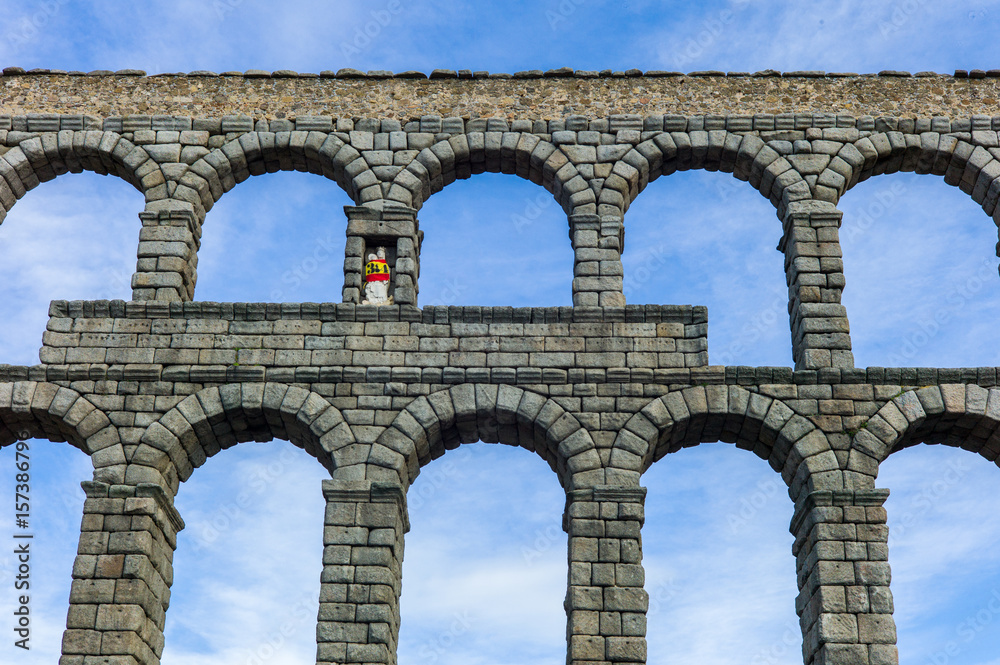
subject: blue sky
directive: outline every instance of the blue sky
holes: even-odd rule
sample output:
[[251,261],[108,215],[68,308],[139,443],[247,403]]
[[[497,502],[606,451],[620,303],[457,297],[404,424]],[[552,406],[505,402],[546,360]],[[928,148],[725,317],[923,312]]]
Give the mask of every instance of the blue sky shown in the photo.
[[[414,0],[268,3],[249,0],[181,0],[138,4],[25,0],[7,7],[0,31],[0,65],[78,70],[137,68],[157,72],[197,70],[469,69],[502,72],[570,66],[578,69],[932,71],[997,67],[999,2],[674,2],[575,0],[427,3]],[[479,443],[452,453],[426,467],[410,493],[411,524],[404,566],[400,662],[497,665],[519,662],[560,663],[564,658],[565,537],[559,527],[564,495],[546,464],[523,450]],[[787,493],[765,462],[719,443],[682,451],[657,463],[642,479],[649,489],[644,544],[650,608],[650,663],[801,663]],[[189,527],[180,537],[164,664],[302,663],[313,658],[322,526],[321,466],[287,442],[240,445],[213,458],[182,486],[176,502]],[[902,174],[872,178],[843,197],[846,294],[857,365],[1000,366],[996,227],[970,198],[935,177]],[[771,206],[747,185],[725,174],[694,172],[661,178],[640,195],[626,216],[626,292],[629,302],[709,305],[711,363],[791,365],[778,221]],[[999,665],[1000,628],[990,601],[1000,594],[1000,503],[995,466],[960,450],[919,445],[886,461],[877,484],[888,488],[893,579],[901,661],[916,664]],[[128,297],[143,198],[122,181],[85,174],[62,177],[26,195],[0,227],[0,283],[8,286],[0,308],[0,362],[35,364],[49,299]],[[434,194],[419,214],[425,237],[421,304],[569,305],[572,264],[564,215],[540,187],[512,176],[483,174]],[[333,183],[305,173],[252,178],[225,196],[206,219],[197,298],[204,300],[337,301],[341,290],[345,194]],[[38,545],[35,648],[22,664],[52,663],[57,657],[82,502],[79,482],[91,475],[87,457],[64,444],[34,443]],[[10,558],[0,553],[0,616],[10,617]],[[0,451],[0,493],[10,496],[12,454]],[[476,268],[458,275],[447,266],[457,256]],[[9,638],[3,638],[0,661],[16,662]],[[11,532],[10,511],[0,511],[0,535]]]

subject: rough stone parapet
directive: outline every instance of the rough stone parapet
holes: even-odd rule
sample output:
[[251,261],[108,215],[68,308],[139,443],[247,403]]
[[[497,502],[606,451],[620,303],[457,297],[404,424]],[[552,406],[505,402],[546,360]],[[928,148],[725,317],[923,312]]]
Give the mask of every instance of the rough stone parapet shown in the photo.
[[[759,75],[651,72],[644,76],[636,69],[630,75],[595,72],[574,72],[574,76],[545,76],[544,71],[514,76],[500,74],[428,79],[425,74],[406,73],[394,76],[369,76],[361,72],[330,73],[326,76],[255,76],[235,75],[79,76],[52,73],[10,74],[0,77],[0,113],[74,113],[105,116],[120,115],[145,105],[155,115],[249,115],[255,109],[268,108],[259,116],[271,118],[328,113],[349,117],[390,117],[398,119],[431,114],[476,117],[518,117],[531,108],[553,119],[591,108],[595,100],[606,104],[610,113],[726,113],[736,98],[748,114],[825,111],[858,114],[858,108],[877,115],[961,116],[970,113],[992,113],[998,85],[996,76],[931,75],[917,76],[832,75],[764,72]],[[297,98],[294,107],[280,98],[288,96]]]

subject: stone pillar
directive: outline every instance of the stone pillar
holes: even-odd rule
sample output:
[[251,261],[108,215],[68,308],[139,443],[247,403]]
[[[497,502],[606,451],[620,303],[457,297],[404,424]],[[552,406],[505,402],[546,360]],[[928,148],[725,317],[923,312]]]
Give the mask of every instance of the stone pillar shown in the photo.
[[193,299],[196,281],[197,253],[200,245],[201,227],[200,221],[191,204],[179,201],[165,200],[149,203],[145,212],[138,214],[142,223],[136,271],[132,278],[133,300],[138,301],[160,300],[171,301],[189,301]]
[[623,291],[623,271],[621,257],[624,240],[623,220],[621,216],[586,214],[574,214],[569,216],[570,232],[574,256],[573,305],[578,306],[624,307],[625,302]]
[[398,484],[364,481],[324,480],[322,489],[327,502],[325,521],[323,569],[317,632],[317,664],[322,665],[338,665],[347,663],[396,664],[399,623],[399,603],[404,535],[409,529],[404,489]]
[[597,486],[589,489],[571,490],[568,494],[563,528],[568,534],[569,581],[565,605],[568,621],[568,664],[573,665],[614,662],[638,665],[646,661],[646,614],[648,607],[648,595],[644,588],[640,530],[644,520],[645,487]]
[[386,248],[386,259],[390,269],[390,282],[389,291],[396,305],[417,305],[420,245],[424,234],[420,231],[415,209],[399,205],[388,205],[382,208],[359,206],[344,206],[348,219],[344,272],[343,303],[361,303],[364,299],[364,268],[368,253],[381,246]]
[[817,201],[789,203],[783,220],[784,234],[778,249],[784,252],[786,277],[789,290],[789,311],[791,323],[793,354],[796,369],[817,369],[825,367],[853,368],[854,364],[847,313],[842,303],[842,293],[845,283],[839,236],[842,213],[833,204]]
[[898,661],[888,558],[886,512],[883,506],[889,490],[855,490],[814,491],[798,502],[790,529],[795,537],[793,552],[796,556],[799,593],[796,604],[804,639],[803,652],[805,665],[897,665]]
[[160,486],[149,484],[130,486],[88,481],[82,483],[86,496],[78,555],[75,561],[66,630],[63,637],[61,665],[87,665],[99,662],[103,665],[159,665],[164,644],[163,631],[172,580],[172,558],[176,545],[176,535],[185,525]]

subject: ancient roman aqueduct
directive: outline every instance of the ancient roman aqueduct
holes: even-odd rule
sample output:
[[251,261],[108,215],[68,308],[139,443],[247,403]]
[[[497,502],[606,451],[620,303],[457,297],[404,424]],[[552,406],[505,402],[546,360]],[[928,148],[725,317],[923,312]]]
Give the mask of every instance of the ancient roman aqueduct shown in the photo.
[[[842,290],[846,284],[838,238],[840,196],[870,176],[903,171],[934,174],[967,193],[1000,223],[1000,155],[997,72],[862,76],[815,73],[525,72],[512,76],[475,72],[393,73],[198,72],[147,77],[136,71],[77,73],[7,68],[0,83],[0,219],[29,190],[64,173],[85,170],[122,177],[145,194],[132,301],[53,301],[39,366],[0,366],[0,445],[28,436],[71,443],[93,460],[63,644],[63,665],[148,665],[159,664],[176,541],[184,523],[172,505],[176,490],[208,457],[239,442],[288,439],[330,470],[318,630],[318,663],[395,663],[407,489],[424,466],[462,443],[481,440],[521,446],[543,457],[566,490],[568,663],[644,663],[647,602],[640,547],[646,468],[672,451],[701,442],[729,441],[765,459],[789,487],[805,664],[897,663],[883,490],[875,486],[879,464],[892,452],[921,442],[959,445],[994,462],[1000,453],[1000,393],[996,368],[855,368]],[[621,254],[627,207],[653,179],[689,168],[730,172],[773,203],[782,226],[795,368],[709,366],[705,308],[624,303]],[[417,307],[420,243],[417,215],[425,199],[455,180],[486,171],[514,174],[544,186],[565,210],[574,255],[573,308]],[[201,228],[217,200],[248,177],[282,170],[308,171],[335,180],[350,196],[342,303],[200,303],[194,299]],[[359,305],[365,250],[388,246],[395,306]]]

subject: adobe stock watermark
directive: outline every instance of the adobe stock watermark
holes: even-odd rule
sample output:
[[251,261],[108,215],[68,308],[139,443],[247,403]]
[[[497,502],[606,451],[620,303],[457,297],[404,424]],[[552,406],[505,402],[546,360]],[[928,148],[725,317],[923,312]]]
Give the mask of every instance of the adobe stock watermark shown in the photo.
[[561,0],[556,6],[545,11],[545,17],[552,31],[568,26],[570,22],[569,19],[587,0]]
[[672,577],[668,580],[658,583],[649,594],[649,604],[647,612],[647,618],[657,614],[665,609],[681,592],[681,588]]
[[785,485],[771,478],[758,482],[754,490],[747,495],[742,497],[739,502],[739,508],[729,513],[727,517],[727,522],[733,535],[742,532],[773,499],[780,494]]
[[9,49],[7,56],[12,55],[24,47],[30,45],[38,39],[42,32],[61,11],[64,6],[69,4],[69,0],[45,0],[34,4],[34,10],[24,7],[26,11],[24,15],[19,18],[8,18],[5,22],[0,46],[6,45]]
[[894,547],[901,538],[905,537],[909,529],[923,521],[933,509],[935,505],[951,492],[955,487],[961,483],[970,470],[966,460],[964,456],[948,461],[940,471],[940,475],[932,482],[923,486],[917,496],[913,498],[906,510],[895,519],[889,529],[887,543],[890,548]]
[[875,192],[873,199],[866,207],[859,211],[845,217],[839,236],[842,247],[849,247],[860,240],[904,198],[908,190],[902,182],[896,181]]
[[666,245],[661,244],[644,251],[637,261],[631,261],[632,265],[623,277],[623,289],[626,296],[630,296],[654,279],[668,264],[669,257]]
[[421,663],[433,663],[441,660],[450,653],[458,638],[470,631],[475,625],[474,618],[467,609],[454,614],[451,622],[446,630],[420,647],[419,652],[419,659]]
[[946,305],[939,308],[930,316],[919,321],[916,328],[904,334],[895,352],[888,356],[887,366],[904,367],[911,363],[923,347],[927,346],[956,315],[968,306],[979,293],[996,279],[997,266],[991,259],[984,259],[973,274],[965,279],[953,282],[950,286],[945,297]]
[[246,665],[262,665],[272,659],[282,650],[303,624],[311,624],[315,622],[315,608],[318,601],[318,597],[306,595],[300,598],[287,612],[287,619],[271,632],[261,638],[256,646],[249,649],[245,661]]
[[435,462],[425,467],[407,493],[407,506],[409,510],[414,511],[419,510],[438,493],[441,489],[452,485],[454,480],[464,476],[459,466],[462,461],[468,459],[472,452],[465,446],[460,446],[456,450],[448,451],[440,462]]
[[744,191],[755,191],[748,183],[731,176],[729,177],[719,177],[713,178],[713,187],[721,202],[725,202],[732,196]]
[[524,208],[519,213],[515,213],[510,216],[510,220],[516,232],[521,233],[524,229],[529,228],[535,224],[541,218],[544,213],[556,203],[550,192],[545,191],[537,194],[536,196],[526,199]]
[[736,365],[740,355],[752,348],[764,338],[769,332],[774,330],[780,319],[787,320],[787,296],[783,294],[775,294],[767,306],[753,314],[750,318],[742,327],[738,336],[728,344],[721,353],[712,355],[714,364],[729,365]]
[[880,35],[883,39],[901,31],[920,12],[932,5],[931,0],[903,0],[894,3],[887,19],[880,20],[878,24],[878,28]]
[[1000,588],[993,588],[989,596],[980,609],[973,614],[967,616],[955,626],[955,637],[944,644],[943,648],[930,654],[926,661],[926,665],[948,665],[952,660],[960,655],[967,646],[989,629],[988,634],[996,636],[996,627],[990,628],[1000,615]]
[[194,548],[197,553],[209,547],[244,518],[256,497],[265,493],[270,485],[279,477],[285,473],[288,467],[295,459],[295,453],[290,447],[283,447],[278,459],[271,461],[261,468],[255,469],[246,480],[245,487],[235,498],[218,506],[212,515],[192,525],[194,533]]
[[455,277],[449,277],[440,287],[435,290],[434,294],[423,299],[421,303],[422,306],[442,306],[457,305],[460,301],[463,295],[467,290],[467,283],[462,281]]
[[283,302],[286,295],[293,294],[312,281],[323,266],[329,262],[343,256],[343,250],[338,240],[341,236],[331,233],[323,237],[318,237],[314,240],[312,251],[298,261],[288,270],[282,273],[280,280],[283,287],[272,289],[270,296],[271,302]]
[[670,58],[674,69],[681,70],[700,58],[709,50],[714,47],[725,34],[727,30],[736,20],[739,12],[750,5],[750,0],[734,0],[729,7],[711,15],[700,23],[696,28],[693,35],[676,48]]
[[244,0],[213,0],[212,7],[219,21],[227,19],[228,15],[237,10],[244,2]]
[[798,624],[794,622],[788,622],[779,638],[770,645],[757,652],[750,661],[750,665],[775,665],[786,662],[789,651],[793,649],[798,650],[802,645],[802,637],[801,630]]
[[566,534],[557,525],[550,525],[544,529],[535,529],[535,537],[531,547],[524,545],[521,548],[522,557],[527,566],[532,566],[556,545],[566,542]]
[[361,55],[370,48],[386,28],[391,25],[395,18],[403,12],[402,0],[389,0],[383,9],[374,9],[369,12],[371,19],[355,27],[354,32],[349,41],[341,42],[340,49],[343,56],[349,60]]
[[121,270],[107,266],[104,270],[103,286],[101,299],[111,300],[118,299],[131,300],[132,293],[131,274],[127,274]]

